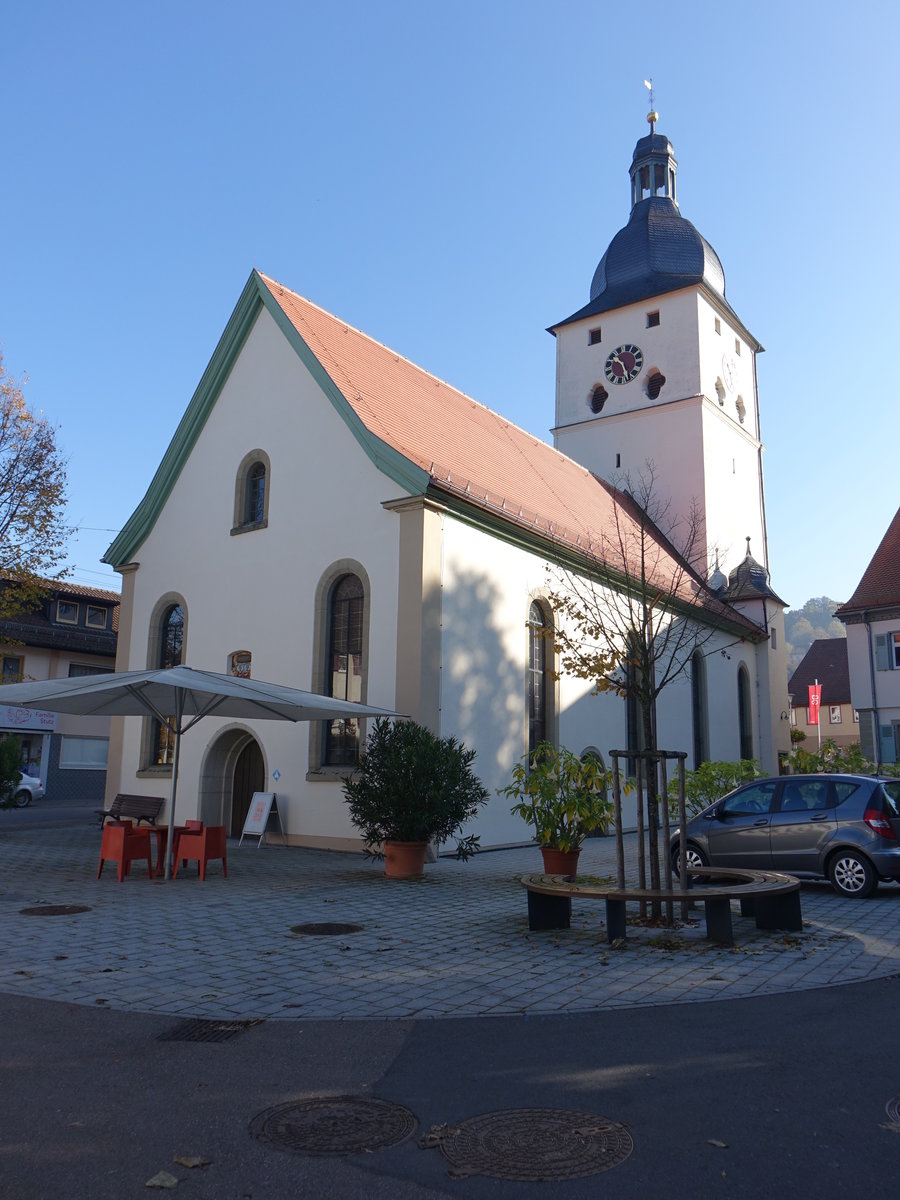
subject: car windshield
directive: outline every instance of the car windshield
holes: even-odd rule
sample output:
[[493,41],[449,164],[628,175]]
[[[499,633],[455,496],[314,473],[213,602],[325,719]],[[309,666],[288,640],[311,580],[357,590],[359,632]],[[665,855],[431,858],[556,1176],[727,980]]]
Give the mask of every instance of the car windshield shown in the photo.
[[885,802],[885,806],[889,815],[896,818],[900,818],[900,780],[893,780],[889,781],[882,781],[880,785],[880,789]]

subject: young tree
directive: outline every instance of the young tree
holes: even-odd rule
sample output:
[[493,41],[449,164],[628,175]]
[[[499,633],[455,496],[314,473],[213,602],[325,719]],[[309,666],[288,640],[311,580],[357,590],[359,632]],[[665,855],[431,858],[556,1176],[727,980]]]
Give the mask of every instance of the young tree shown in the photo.
[[[550,567],[552,603],[562,618],[553,634],[560,653],[561,670],[591,683],[595,693],[613,692],[627,701],[636,720],[636,745],[626,749],[657,751],[656,706],[660,693],[689,667],[694,653],[712,638],[725,608],[705,584],[707,566],[701,515],[693,508],[683,520],[672,519],[656,495],[652,462],[638,478],[625,477],[621,488],[604,483],[613,503],[609,526],[588,549],[588,569]],[[650,887],[660,888],[658,829],[659,808],[657,774],[651,762],[645,773],[650,846]],[[704,620],[698,622],[699,610],[703,610]]]
[[41,582],[51,578],[62,578],[66,572],[61,567],[70,530],[64,523],[66,496],[66,462],[56,446],[56,430],[42,415],[33,413],[28,407],[20,385],[7,373],[0,354],[0,577],[10,582],[0,590],[0,617],[8,617],[35,603],[41,592]]

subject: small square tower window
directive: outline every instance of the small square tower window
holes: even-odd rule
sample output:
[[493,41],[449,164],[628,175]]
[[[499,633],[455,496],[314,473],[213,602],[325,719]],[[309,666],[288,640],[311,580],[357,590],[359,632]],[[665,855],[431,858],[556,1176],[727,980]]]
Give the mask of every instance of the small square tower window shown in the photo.
[[735,354],[740,357],[741,351],[741,344],[739,339],[735,339]]
[[589,345],[593,345],[600,344],[602,339],[601,334],[601,327],[597,327],[589,331]]
[[721,323],[719,318],[715,318],[714,322],[716,334],[721,334]]
[[647,328],[659,326],[660,322],[660,314],[658,310],[647,313]]

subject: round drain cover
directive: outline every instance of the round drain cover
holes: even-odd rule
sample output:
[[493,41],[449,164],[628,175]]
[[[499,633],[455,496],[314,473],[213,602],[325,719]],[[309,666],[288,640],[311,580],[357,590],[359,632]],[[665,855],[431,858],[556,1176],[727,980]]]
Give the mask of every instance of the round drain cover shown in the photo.
[[90,906],[80,905],[44,905],[31,907],[20,910],[20,915],[41,916],[49,916],[72,915],[91,911]]
[[437,1127],[423,1138],[421,1144],[439,1146],[443,1155],[454,1167],[453,1174],[458,1177],[477,1174],[499,1179],[522,1181],[559,1181],[585,1177],[621,1165],[633,1151],[633,1140],[625,1126],[594,1114],[565,1110],[543,1109],[521,1109],[494,1112],[472,1118],[456,1126]]
[[356,924],[333,922],[320,922],[316,923],[306,923],[291,927],[291,932],[306,935],[343,935],[362,931],[364,927]]
[[345,1155],[368,1152],[390,1147],[406,1139],[416,1129],[417,1119],[410,1111],[401,1105],[383,1100],[350,1096],[339,1096],[293,1101],[270,1108],[253,1119],[250,1126],[251,1134],[281,1150],[310,1155]]

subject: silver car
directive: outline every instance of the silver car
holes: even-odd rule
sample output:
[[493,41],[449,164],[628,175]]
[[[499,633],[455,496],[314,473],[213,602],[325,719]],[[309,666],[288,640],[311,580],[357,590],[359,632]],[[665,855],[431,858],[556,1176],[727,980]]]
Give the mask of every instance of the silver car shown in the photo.
[[[802,878],[827,878],[840,895],[867,897],[881,880],[900,881],[900,779],[882,779],[864,776],[816,774],[760,779],[733,791],[687,822],[685,844],[688,866],[741,867],[776,870]],[[681,830],[676,829],[671,839],[672,862],[678,869]]]
[[20,772],[20,780],[13,795],[13,801],[16,807],[25,807],[31,803],[33,799],[38,800],[44,797],[44,789],[39,778],[28,775]]

